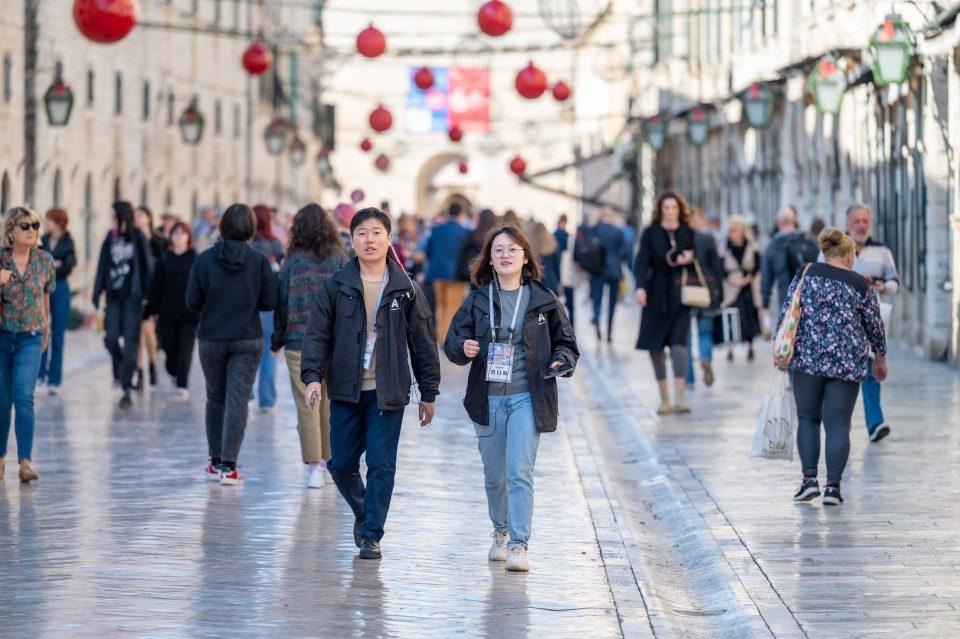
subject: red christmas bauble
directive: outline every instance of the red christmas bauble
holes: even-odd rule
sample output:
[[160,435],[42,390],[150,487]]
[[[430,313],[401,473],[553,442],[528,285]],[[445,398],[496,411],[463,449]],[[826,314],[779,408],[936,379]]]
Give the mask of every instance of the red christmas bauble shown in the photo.
[[457,126],[453,126],[448,132],[449,139],[454,142],[458,142],[463,138],[463,133],[461,129]]
[[501,36],[510,30],[512,26],[513,17],[509,6],[500,0],[490,0],[482,5],[477,14],[477,21],[480,28],[485,34],[492,36]]
[[360,146],[361,150],[365,152],[369,152],[373,147],[373,145],[369,138],[365,138],[361,141]]
[[379,154],[376,159],[374,163],[376,168],[382,172],[387,172],[390,167],[390,161],[388,157],[383,154]]
[[524,173],[526,169],[526,163],[519,155],[514,157],[511,161],[509,166],[511,171],[518,176]]
[[414,75],[414,82],[417,87],[423,90],[426,90],[432,87],[434,83],[434,75],[429,67],[423,66]]
[[461,174],[465,174],[468,173],[469,169],[468,164],[465,162],[461,162],[458,167],[458,169]]
[[247,72],[252,75],[258,75],[264,73],[271,67],[273,61],[270,49],[258,41],[254,41],[244,53],[242,60],[243,65]]
[[560,102],[563,102],[570,98],[572,91],[569,85],[562,81],[558,81],[552,88],[552,94],[555,99]]
[[101,43],[112,43],[120,40],[127,36],[136,24],[137,20],[137,6],[135,0],[75,0],[73,8],[73,16],[76,26],[85,37],[94,42]]
[[356,48],[359,53],[368,58],[375,58],[383,54],[386,49],[386,40],[384,34],[373,26],[372,22],[369,26],[358,34],[356,41]]
[[544,73],[531,62],[527,66],[518,73],[515,79],[515,87],[518,93],[523,97],[529,99],[535,99],[541,96],[547,90],[547,79]]
[[391,113],[386,108],[380,105],[372,111],[369,117],[369,123],[372,129],[378,132],[383,132],[390,129],[393,121]]

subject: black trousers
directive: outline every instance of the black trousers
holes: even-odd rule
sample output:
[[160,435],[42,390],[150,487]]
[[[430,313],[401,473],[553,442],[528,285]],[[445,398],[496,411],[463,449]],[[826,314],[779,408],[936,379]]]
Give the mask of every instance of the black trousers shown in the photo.
[[129,298],[125,300],[107,300],[104,319],[105,334],[104,345],[112,357],[113,378],[119,381],[124,390],[132,390],[132,379],[136,366],[137,351],[139,347],[142,317],[142,301],[138,298]]
[[199,355],[206,382],[206,412],[205,416],[209,455],[211,459],[221,459],[225,462],[237,462],[248,419],[248,403],[263,351],[263,338],[234,341],[199,341]]
[[851,420],[859,390],[860,383],[812,375],[793,370],[792,379],[798,419],[797,445],[805,477],[817,477],[821,445],[820,427],[822,422],[826,437],[826,460],[828,484],[839,484],[849,456]]
[[575,301],[574,294],[574,287],[565,286],[562,288],[564,295],[566,308],[571,325],[575,325],[574,318]]
[[158,337],[161,347],[165,354],[165,366],[168,373],[176,378],[177,388],[187,388],[188,384],[197,327],[195,322],[165,319],[161,317],[158,322]]

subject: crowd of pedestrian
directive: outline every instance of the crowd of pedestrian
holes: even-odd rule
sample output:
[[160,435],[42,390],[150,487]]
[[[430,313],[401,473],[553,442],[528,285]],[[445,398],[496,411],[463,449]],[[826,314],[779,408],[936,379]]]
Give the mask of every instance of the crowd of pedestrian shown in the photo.
[[[470,367],[463,402],[477,436],[493,538],[488,558],[518,572],[527,570],[534,496],[533,473],[541,433],[555,431],[558,420],[557,378],[572,375],[580,354],[574,330],[578,296],[583,288],[596,342],[613,344],[616,309],[626,296],[642,308],[636,349],[648,351],[660,396],[658,414],[685,414],[695,409],[687,390],[695,385],[697,360],[705,386],[715,383],[714,348],[725,343],[729,361],[740,343],[749,362],[756,358],[755,340],[773,331],[795,307],[795,355],[788,364],[796,397],[803,479],[794,499],[806,501],[820,494],[817,478],[821,422],[827,433],[825,503],[840,504],[840,479],[849,453],[850,419],[858,391],[863,393],[869,439],[877,442],[891,433],[880,404],[880,384],[886,376],[884,326],[890,305],[879,298],[897,293],[898,278],[891,251],[871,237],[872,213],[864,203],[846,211],[846,233],[817,221],[809,234],[799,230],[797,211],[788,205],[776,214],[776,232],[764,239],[745,217],[733,216],[724,228],[677,192],[666,191],[656,199],[649,224],[639,232],[610,206],[571,229],[564,214],[553,231],[542,221],[451,202],[431,221],[402,213],[394,224],[387,207],[328,211],[311,202],[285,223],[269,205],[204,208],[195,225],[165,213],[157,225],[151,210],[118,200],[113,206],[113,224],[103,241],[92,286],[93,308],[103,305],[103,327],[121,410],[129,409],[145,386],[159,387],[158,362],[171,378],[172,399],[189,399],[191,363],[197,350],[205,384],[206,478],[229,487],[245,483],[238,463],[251,406],[270,413],[277,404],[276,364],[282,350],[287,365],[307,488],[334,483],[354,514],[353,536],[361,558],[379,558],[393,487],[404,407],[416,401],[422,427],[431,423],[440,382],[440,348],[453,364]],[[0,478],[14,408],[21,481],[39,477],[32,460],[33,398],[37,387],[57,396],[63,377],[65,331],[71,315],[69,276],[78,263],[66,211],[50,210],[43,220],[27,208],[14,208],[4,216],[0,263]],[[365,455],[367,475],[360,477],[360,457]]]

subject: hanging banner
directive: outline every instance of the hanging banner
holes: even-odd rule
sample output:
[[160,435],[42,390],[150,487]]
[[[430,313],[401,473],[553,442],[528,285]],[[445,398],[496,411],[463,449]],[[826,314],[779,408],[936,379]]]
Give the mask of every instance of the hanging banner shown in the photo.
[[410,133],[448,132],[454,125],[466,133],[489,132],[489,73],[488,69],[464,68],[430,67],[434,77],[434,85],[424,91],[415,85],[414,76],[421,67],[410,67],[408,71],[408,87],[404,117],[405,130]]

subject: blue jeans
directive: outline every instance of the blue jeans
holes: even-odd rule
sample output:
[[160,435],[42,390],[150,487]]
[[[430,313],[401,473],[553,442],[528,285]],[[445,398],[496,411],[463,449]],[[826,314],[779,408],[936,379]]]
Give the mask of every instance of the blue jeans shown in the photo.
[[[699,352],[699,356],[701,360],[705,359],[712,362],[713,336],[713,329],[714,317],[708,317],[698,316],[696,320]],[[693,369],[692,340],[692,335],[688,332],[687,349],[687,361],[686,384],[691,386],[695,381]]]
[[67,280],[62,279],[56,281],[56,287],[50,298],[51,308],[51,335],[48,351],[42,354],[40,368],[39,379],[46,382],[52,386],[59,386],[62,382],[64,339],[67,328],[70,312],[71,294]]
[[[360,536],[380,541],[384,535],[384,527],[393,493],[398,447],[404,410],[382,411],[378,408],[376,390],[362,392],[358,403],[331,401],[330,426],[331,459],[329,469],[339,491],[357,518],[361,520]],[[359,459],[365,452],[367,469],[366,487],[360,475]]]
[[873,372],[873,359],[868,361],[868,378],[861,383],[861,388],[867,429],[870,434],[885,421],[881,406],[881,401],[880,384],[876,379]]
[[520,544],[526,547],[531,534],[534,499],[533,473],[539,444],[539,438],[529,393],[489,397],[489,426],[475,424],[479,450],[483,464],[489,516],[496,531],[509,531],[510,545]]
[[263,332],[264,348],[263,354],[260,362],[257,391],[260,408],[271,408],[276,405],[277,397],[275,382],[277,359],[270,350],[274,313],[273,311],[260,312],[260,319]]
[[32,447],[35,423],[34,400],[34,390],[39,371],[42,345],[42,331],[15,333],[0,330],[0,457],[6,457],[11,421],[11,409],[15,407],[15,430],[18,452],[18,461],[32,460]]
[[612,330],[613,321],[618,299],[619,291],[622,278],[618,277],[614,278],[609,278],[602,276],[591,276],[590,283],[591,300],[593,305],[593,320],[595,324],[600,325],[603,296],[606,287],[608,290],[608,304],[607,325],[608,335]]

